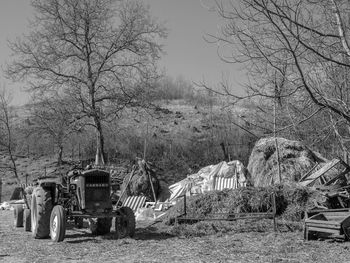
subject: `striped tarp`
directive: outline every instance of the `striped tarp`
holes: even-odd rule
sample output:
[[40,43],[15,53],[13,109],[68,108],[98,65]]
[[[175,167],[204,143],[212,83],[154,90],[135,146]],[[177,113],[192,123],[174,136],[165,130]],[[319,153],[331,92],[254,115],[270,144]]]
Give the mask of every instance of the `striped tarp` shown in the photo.
[[236,189],[237,187],[237,183],[234,177],[232,178],[216,177],[214,183],[214,189],[220,191],[224,189]]
[[128,196],[123,203],[123,206],[130,207],[134,212],[139,208],[144,206],[146,199],[146,197],[144,196]]

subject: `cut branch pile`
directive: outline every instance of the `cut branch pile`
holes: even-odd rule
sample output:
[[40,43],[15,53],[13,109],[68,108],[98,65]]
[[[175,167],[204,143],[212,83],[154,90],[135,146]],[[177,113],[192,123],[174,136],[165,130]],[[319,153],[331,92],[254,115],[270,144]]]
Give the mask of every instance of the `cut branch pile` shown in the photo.
[[124,178],[123,183],[121,187],[121,191],[125,193],[124,197],[131,196],[138,196],[142,195],[147,197],[147,201],[156,201],[153,199],[157,198],[160,191],[160,184],[155,172],[151,167],[146,161],[141,159],[137,161],[137,166],[134,166],[132,172]]

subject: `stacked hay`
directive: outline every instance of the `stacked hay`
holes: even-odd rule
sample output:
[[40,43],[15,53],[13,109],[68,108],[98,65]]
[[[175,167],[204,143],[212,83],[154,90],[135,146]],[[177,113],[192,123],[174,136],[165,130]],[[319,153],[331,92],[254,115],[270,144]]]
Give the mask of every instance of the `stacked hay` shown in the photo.
[[[125,191],[124,197],[129,196],[139,196],[141,195],[146,197],[148,201],[155,201],[153,195],[153,190],[154,190],[157,199],[160,191],[160,185],[159,181],[156,176],[154,169],[151,169],[150,165],[143,160],[138,160],[138,165],[133,170],[130,174],[125,177],[122,185],[121,186],[121,191],[123,192]],[[154,186],[152,191],[152,184]],[[131,175],[132,177],[130,181]]]
[[[197,218],[210,218],[215,216],[219,213],[240,213],[267,212],[271,207],[272,193],[275,193],[276,207],[276,212],[278,216],[282,216],[286,220],[301,221],[304,211],[314,207],[314,203],[326,203],[326,197],[322,192],[306,187],[299,186],[295,184],[287,185],[278,185],[266,187],[250,187],[234,189],[227,189],[223,191],[215,191],[191,197],[188,200],[186,208],[187,216]],[[183,202],[179,202],[168,211],[167,215],[163,217],[164,222],[168,224],[173,222],[175,217],[183,214]]]
[[[279,156],[280,168],[282,183],[289,182],[296,182],[316,164],[325,161],[322,157],[313,152],[300,142],[288,140],[283,138],[277,138],[277,142],[279,151]],[[267,186],[273,183],[279,183],[277,155],[275,140],[274,138],[263,138],[256,143],[249,158],[248,170],[251,176],[252,184],[255,186]]]

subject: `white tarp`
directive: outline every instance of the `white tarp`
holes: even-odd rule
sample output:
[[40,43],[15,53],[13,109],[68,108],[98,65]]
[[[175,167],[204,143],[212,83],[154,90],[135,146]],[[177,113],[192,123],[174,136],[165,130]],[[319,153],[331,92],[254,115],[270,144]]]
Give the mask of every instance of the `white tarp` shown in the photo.
[[0,210],[9,210],[11,207],[10,203],[8,202],[4,202],[0,204]]
[[197,194],[215,190],[222,190],[226,188],[235,189],[241,187],[245,187],[247,183],[247,171],[241,162],[237,160],[226,163],[225,161],[219,163],[219,164],[207,166],[198,171],[198,173],[190,175],[186,178],[168,187],[171,192],[171,195],[168,201],[172,201],[180,196],[185,195],[183,194],[190,195]]

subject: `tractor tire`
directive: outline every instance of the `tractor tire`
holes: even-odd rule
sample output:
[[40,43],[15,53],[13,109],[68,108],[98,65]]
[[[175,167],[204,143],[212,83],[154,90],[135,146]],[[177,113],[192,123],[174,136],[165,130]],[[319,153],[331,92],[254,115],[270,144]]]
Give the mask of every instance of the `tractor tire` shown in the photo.
[[104,235],[110,233],[111,228],[112,224],[112,218],[98,218],[96,223],[92,224],[90,224],[90,229],[92,234],[95,235]]
[[31,213],[30,209],[26,209],[28,208],[24,209],[24,215],[23,219],[24,223],[24,230],[29,232],[30,230],[31,232]]
[[23,205],[21,204],[16,204],[14,207],[14,226],[17,227],[23,227]]
[[66,214],[64,208],[60,205],[56,205],[52,210],[50,218],[50,232],[51,240],[55,242],[60,242],[64,240],[66,229]]
[[115,220],[115,230],[117,234],[118,238],[124,238],[128,236],[133,237],[135,233],[135,228],[136,226],[134,213],[132,209],[128,207],[122,207],[118,210],[120,211],[120,216],[116,217]]
[[31,205],[32,195],[27,194],[26,196],[27,202],[29,207],[27,208],[30,209],[31,207]]
[[32,236],[38,239],[45,238],[49,237],[50,231],[50,218],[53,205],[51,194],[50,190],[46,189],[42,187],[38,187],[34,189],[31,202],[31,226]]

